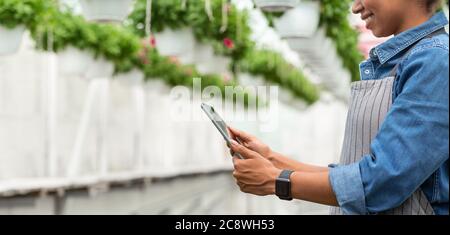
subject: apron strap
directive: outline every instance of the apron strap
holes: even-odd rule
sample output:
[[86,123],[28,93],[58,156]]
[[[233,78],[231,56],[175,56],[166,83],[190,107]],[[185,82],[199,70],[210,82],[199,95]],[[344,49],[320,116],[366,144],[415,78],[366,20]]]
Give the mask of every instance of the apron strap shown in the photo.
[[424,39],[428,39],[438,35],[447,34],[447,33],[445,30],[445,28],[440,28],[440,29],[428,35],[422,39],[412,44],[406,52],[401,58],[399,64],[398,62],[388,75],[391,77],[396,77],[398,68],[401,62],[410,54],[417,44],[423,40]]

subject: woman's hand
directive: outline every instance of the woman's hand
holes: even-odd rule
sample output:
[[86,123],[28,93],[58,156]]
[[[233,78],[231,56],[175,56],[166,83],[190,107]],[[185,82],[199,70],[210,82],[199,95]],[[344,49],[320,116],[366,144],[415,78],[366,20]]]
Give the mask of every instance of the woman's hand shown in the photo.
[[232,139],[238,139],[241,143],[242,145],[251,150],[258,153],[265,158],[270,160],[271,156],[273,155],[271,150],[270,147],[258,139],[256,137],[242,131],[234,128],[228,127],[229,131],[231,135]]
[[275,183],[277,178],[281,172],[281,170],[277,168],[268,160],[263,157],[258,153],[240,144],[233,140],[230,147],[235,153],[239,153],[244,159],[233,157],[234,170],[233,175],[242,192],[249,193],[261,196],[270,195],[275,194]]

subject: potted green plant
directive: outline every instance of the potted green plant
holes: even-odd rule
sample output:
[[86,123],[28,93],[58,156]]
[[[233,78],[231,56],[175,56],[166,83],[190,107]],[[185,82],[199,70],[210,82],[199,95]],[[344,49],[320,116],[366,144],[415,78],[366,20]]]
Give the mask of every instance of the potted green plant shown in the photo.
[[105,22],[122,22],[128,15],[132,9],[133,4],[134,0],[80,0],[81,5],[83,14],[86,19],[90,21]]
[[262,10],[268,12],[281,12],[294,8],[299,2],[299,0],[254,0],[255,5]]
[[21,44],[23,35],[27,25],[33,21],[33,14],[32,9],[34,5],[39,5],[43,2],[36,0],[2,0],[0,3],[0,55],[8,55],[13,53],[17,51]]

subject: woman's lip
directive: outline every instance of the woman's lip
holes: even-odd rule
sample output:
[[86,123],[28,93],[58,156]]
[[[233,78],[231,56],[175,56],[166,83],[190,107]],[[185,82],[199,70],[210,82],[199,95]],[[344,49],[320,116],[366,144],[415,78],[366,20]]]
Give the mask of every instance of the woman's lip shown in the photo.
[[361,14],[361,19],[364,20],[368,19],[368,18],[373,16],[375,14],[369,13],[365,13],[367,14]]

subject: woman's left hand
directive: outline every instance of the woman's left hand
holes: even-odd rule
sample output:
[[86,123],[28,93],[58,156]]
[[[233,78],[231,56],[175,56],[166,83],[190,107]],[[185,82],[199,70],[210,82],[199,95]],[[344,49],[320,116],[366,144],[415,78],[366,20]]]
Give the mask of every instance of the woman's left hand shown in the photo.
[[242,192],[249,193],[261,196],[270,195],[275,194],[275,183],[277,178],[281,172],[281,170],[277,168],[268,160],[258,153],[247,148],[234,141],[232,141],[230,146],[231,150],[241,155],[244,159],[240,159],[236,157],[233,157],[234,170],[233,175]]

